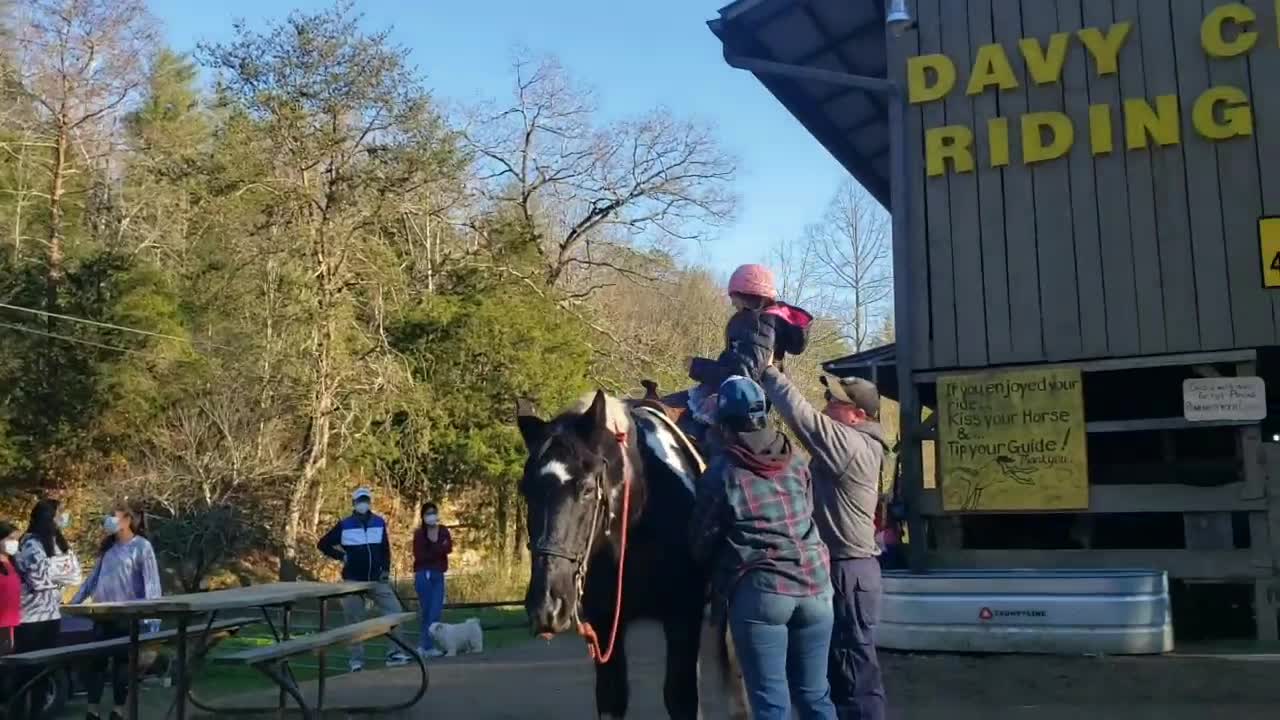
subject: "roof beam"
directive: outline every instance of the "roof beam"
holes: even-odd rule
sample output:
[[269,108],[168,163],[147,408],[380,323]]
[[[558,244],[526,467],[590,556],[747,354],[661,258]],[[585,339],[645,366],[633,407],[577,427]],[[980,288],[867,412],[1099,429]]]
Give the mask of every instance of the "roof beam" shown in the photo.
[[[844,39],[833,38],[824,28],[823,24],[811,5],[805,4],[802,10],[817,29],[825,44],[833,52],[843,68],[853,74],[854,69],[849,59],[843,52]],[[884,94],[871,92],[867,93],[869,101],[874,108],[871,118],[877,120],[882,119],[886,121],[889,113]],[[877,2],[872,4],[876,11],[877,22],[869,24],[874,27],[884,28],[882,14],[884,10],[884,3]],[[869,159],[873,161],[878,159],[885,153],[880,153]],[[827,103],[824,99],[820,104],[824,109]],[[855,90],[850,90],[846,92],[855,92]]]
[[[723,17],[708,23],[710,29],[722,40],[726,64],[753,72],[766,88],[786,106],[797,120],[882,204],[889,205],[890,187],[884,173],[873,169],[850,144],[848,134],[837,127],[827,113],[814,103],[810,94],[797,84],[797,80],[831,83],[843,87],[861,87],[872,92],[892,92],[893,85],[884,78],[851,75],[822,69],[784,64],[775,61],[756,33],[749,31],[742,22],[732,22]],[[790,12],[795,10],[796,0],[779,0]]]
[[873,126],[883,122],[883,118],[879,117],[874,111],[871,115],[855,125],[847,128],[841,128],[841,131],[850,134],[855,134],[863,131]]
[[729,54],[725,54],[726,63],[733,67],[764,75],[782,76],[794,80],[822,82],[858,89],[870,93],[889,95],[899,93],[897,86],[886,79],[852,74],[804,66],[800,66]]
[[807,13],[818,28],[823,37],[826,44],[821,48],[798,59],[796,64],[807,65],[829,51],[834,51],[842,47],[847,43],[853,41],[877,28],[883,28],[883,24],[879,20],[862,24],[840,37],[832,38],[821,30],[822,26],[811,9]]

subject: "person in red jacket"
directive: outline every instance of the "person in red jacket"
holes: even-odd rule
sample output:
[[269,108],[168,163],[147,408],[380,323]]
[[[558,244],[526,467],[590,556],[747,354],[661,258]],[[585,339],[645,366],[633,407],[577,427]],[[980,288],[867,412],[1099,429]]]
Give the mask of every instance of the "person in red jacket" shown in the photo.
[[0,655],[6,655],[14,652],[14,633],[21,620],[21,580],[13,561],[19,550],[19,534],[17,528],[9,523],[0,520]]
[[445,598],[445,576],[448,570],[448,557],[453,548],[451,536],[448,529],[440,524],[438,508],[435,503],[427,502],[422,507],[421,517],[422,522],[415,532],[413,545],[414,555],[415,587],[419,598],[422,627],[418,652],[425,657],[438,657],[444,653],[435,648],[429,631],[432,624],[440,622]]

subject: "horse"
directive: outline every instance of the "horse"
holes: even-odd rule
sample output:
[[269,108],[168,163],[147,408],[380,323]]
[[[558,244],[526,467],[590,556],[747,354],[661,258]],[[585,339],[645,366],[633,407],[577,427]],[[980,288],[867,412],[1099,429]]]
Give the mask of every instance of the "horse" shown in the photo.
[[730,682],[737,675],[723,631],[712,635],[703,627],[708,575],[693,559],[688,546],[695,487],[701,468],[696,452],[661,413],[597,392],[549,421],[540,418],[524,405],[517,406],[517,424],[529,454],[519,486],[527,508],[527,526],[532,562],[525,607],[533,631],[545,638],[578,627],[596,660],[595,693],[598,718],[625,718],[629,699],[625,639],[627,625],[638,619],[654,619],[661,623],[667,646],[663,703],[671,720],[694,720],[699,717],[699,660],[703,634],[718,639],[714,662],[730,698],[730,717],[746,717],[744,693]]

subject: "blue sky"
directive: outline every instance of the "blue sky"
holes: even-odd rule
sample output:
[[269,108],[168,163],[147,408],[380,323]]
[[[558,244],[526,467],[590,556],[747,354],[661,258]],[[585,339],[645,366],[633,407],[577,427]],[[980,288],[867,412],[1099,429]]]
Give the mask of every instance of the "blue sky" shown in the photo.
[[[737,188],[742,200],[736,222],[701,249],[690,248],[689,258],[726,272],[738,263],[767,260],[769,246],[778,238],[796,238],[806,223],[816,221],[845,172],[750,74],[729,68],[722,60],[720,46],[705,24],[727,0],[649,0],[645,3],[590,0],[356,0],[370,28],[392,28],[394,38],[412,50],[412,58],[439,99],[462,102],[505,96],[509,88],[509,58],[516,45],[557,55],[570,72],[596,90],[604,112],[612,117],[639,113],[658,105],[714,123],[727,148],[741,160]],[[236,17],[254,24],[283,16],[292,9],[328,5],[324,0],[222,0],[216,3],[195,3],[188,0],[150,0],[153,11],[162,19],[175,50],[190,50],[199,40],[226,40]]]

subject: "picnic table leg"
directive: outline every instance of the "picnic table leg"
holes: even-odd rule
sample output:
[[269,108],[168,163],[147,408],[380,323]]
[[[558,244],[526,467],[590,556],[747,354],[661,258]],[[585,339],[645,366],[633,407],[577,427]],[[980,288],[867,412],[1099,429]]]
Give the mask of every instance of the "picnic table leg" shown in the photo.
[[[290,626],[292,605],[287,603],[282,606],[282,612],[280,642],[284,642],[290,640]],[[287,699],[286,691],[283,683],[279,692],[278,701],[278,712],[277,717],[283,720],[285,714]]]
[[[318,716],[323,717],[324,698],[327,672],[327,654],[322,648],[318,653],[319,671],[317,689],[316,712]],[[325,598],[321,598],[319,602],[319,631],[324,632],[327,628],[327,602]]]
[[131,616],[128,620],[130,641],[129,653],[128,703],[127,712],[129,720],[139,720],[140,669],[139,622],[137,618]]
[[286,691],[293,696],[298,705],[304,720],[310,720],[321,717],[318,713],[314,713],[307,705],[304,697],[291,673],[283,668],[284,662],[278,662],[265,665],[256,666],[259,671],[265,674],[280,686],[283,695]]
[[177,661],[175,669],[177,676],[176,696],[174,701],[176,706],[176,720],[186,720],[186,699],[190,683],[187,662],[187,635],[189,616],[183,614],[177,618],[177,630],[176,647]]

